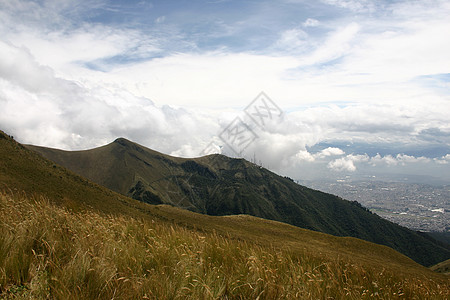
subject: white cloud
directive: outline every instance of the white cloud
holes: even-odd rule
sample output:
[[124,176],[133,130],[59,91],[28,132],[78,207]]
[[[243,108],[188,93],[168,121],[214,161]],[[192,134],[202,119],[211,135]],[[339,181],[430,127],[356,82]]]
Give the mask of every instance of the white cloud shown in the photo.
[[381,165],[384,164],[390,166],[398,166],[396,165],[406,166],[407,164],[416,163],[427,163],[431,161],[431,159],[422,156],[418,157],[413,156],[404,154],[398,154],[395,156],[389,155],[381,156],[379,153],[375,156],[370,158],[370,164],[373,166]]
[[360,25],[354,22],[353,22],[329,33],[329,34],[325,41],[316,47],[316,49],[312,52],[303,56],[299,60],[298,67],[302,67],[325,63],[339,58],[351,51],[352,47],[352,43],[354,43],[357,35],[360,29]]
[[341,158],[337,159],[328,163],[328,168],[329,168],[333,170],[341,172],[344,171],[352,172],[356,171],[356,168],[354,164],[353,160],[344,158]]
[[30,53],[25,49],[21,49],[0,41],[0,77],[12,82],[18,83],[30,92],[42,92],[52,90],[60,84],[53,85],[53,73],[51,69],[39,66]]
[[344,155],[345,153],[344,151],[339,148],[333,147],[329,147],[327,148],[322,150],[319,154],[321,156],[326,156],[324,157],[333,156],[337,156]]
[[383,163],[389,166],[392,165],[394,166],[398,164],[398,161],[391,155],[386,155],[382,157],[380,154],[375,155],[377,156],[372,157],[370,163],[372,166],[376,166],[380,164],[381,163]]
[[311,153],[306,150],[302,150],[298,151],[295,155],[295,157],[298,161],[313,162],[319,159],[330,158],[328,157],[336,156],[340,156],[345,154],[345,152],[338,148],[334,147],[329,147],[325,149],[324,149],[319,152],[315,153]]
[[[407,144],[416,143],[426,143],[427,134],[423,132],[425,128],[438,128],[442,131],[446,132],[449,125],[447,116],[444,112],[450,110],[450,103],[440,102],[435,102],[432,106],[427,103],[414,103],[414,105],[407,105],[394,103],[379,105],[357,104],[340,107],[332,105],[313,107],[289,114],[290,118],[296,120],[306,128],[312,129],[318,127],[317,132],[320,132],[320,138],[325,138],[339,140],[349,140],[357,142],[376,143],[403,143]],[[436,138],[443,140],[441,136],[436,135]],[[437,130],[436,133],[431,132],[430,134],[441,134]]]
[[[423,101],[423,98],[442,101],[442,96],[410,79],[426,74],[447,73],[450,67],[447,57],[450,47],[448,39],[442,38],[448,31],[449,23],[443,15],[450,10],[446,2],[436,2],[436,5],[389,5],[383,11],[389,17],[377,18],[377,14],[353,21],[339,20],[333,23],[325,19],[323,25],[330,31],[324,36],[311,36],[296,26],[281,33],[281,38],[263,54],[256,55],[254,51],[229,52],[222,48],[215,51],[177,54],[164,49],[162,45],[171,45],[170,39],[180,40],[178,36],[161,32],[144,33],[138,29],[118,29],[111,26],[86,24],[72,29],[62,25],[53,31],[27,27],[23,24],[12,32],[3,28],[3,38],[20,47],[26,47],[39,63],[51,67],[58,76],[81,82],[85,84],[111,82],[137,95],[176,106],[207,107],[220,105],[225,101],[232,107],[238,106],[244,101],[250,101],[259,91],[264,90],[278,99],[281,106],[292,106],[302,104],[340,100],[362,103]],[[103,59],[121,55],[136,57],[150,57],[157,54],[160,58],[145,62],[135,62],[124,65],[116,65]],[[97,72],[84,68],[86,63],[100,67],[108,72]],[[333,1],[337,6],[348,5],[356,1]],[[417,11],[423,11],[424,17],[416,16]],[[410,15],[414,15],[414,22],[408,20]],[[54,14],[59,12],[53,7]]]
[[162,16],[158,17],[155,21],[155,23],[163,23],[165,21],[166,17],[165,16]]
[[[87,73],[86,64],[97,65],[106,69],[110,69],[111,67],[101,62],[101,60],[125,54],[136,59],[144,55],[148,55],[151,53],[158,53],[160,50],[157,42],[151,39],[141,38],[141,33],[135,30],[126,30],[116,29],[99,25],[87,25],[69,32],[58,31],[43,35],[38,29],[33,29],[8,36],[11,43],[19,47],[27,48],[40,63],[56,69],[61,76],[71,76],[75,79],[80,79],[80,75]],[[96,75],[102,77],[100,73]]]
[[[243,106],[251,102],[257,94],[265,87],[269,90],[281,88],[279,78],[284,70],[295,63],[295,59],[291,57],[273,57],[260,55],[212,52],[200,54],[178,54],[119,69],[108,75],[108,79],[139,95],[178,105],[196,107],[200,106],[205,107],[230,107]],[[95,81],[95,75],[88,78]]]
[[422,156],[418,157],[416,157],[404,154],[399,154],[396,156],[397,162],[398,160],[400,164],[405,165],[409,163],[413,163],[428,162],[430,161],[430,159]]
[[306,150],[302,150],[298,151],[295,155],[295,159],[299,161],[300,162],[314,162],[318,160],[323,160],[324,158],[328,158],[332,156],[340,156],[345,154],[345,152],[338,148],[334,147],[329,147],[325,149],[324,149],[319,152],[315,153],[311,153]]
[[320,0],[323,2],[330,5],[333,5],[351,10],[356,12],[367,11],[373,11],[375,8],[375,4],[376,2],[369,0]]
[[87,148],[103,144],[121,136],[127,137],[166,153],[183,147],[187,148],[212,135],[212,131],[219,129],[213,115],[194,114],[184,109],[176,109],[166,106],[158,107],[148,99],[137,97],[125,90],[111,86],[107,88],[102,86],[86,87],[79,83],[56,77],[50,68],[39,65],[26,50],[4,43],[0,43],[0,70],[0,105],[2,112],[0,116],[0,126],[15,135],[23,142],[67,149]]
[[315,157],[308,152],[309,151],[303,150],[301,150],[295,155],[298,160],[303,161],[311,162],[315,161]]
[[307,46],[308,44],[307,40],[308,36],[306,32],[299,28],[292,28],[281,33],[279,40],[275,44],[274,48],[282,52],[287,52],[298,51]]
[[341,172],[344,171],[354,172],[357,168],[356,169],[355,163],[367,162],[370,158],[367,154],[361,155],[356,155],[350,154],[345,157],[333,160],[328,163],[327,167],[330,169]]
[[433,160],[438,164],[445,165],[450,163],[450,154],[445,154],[447,155],[440,157],[442,158],[434,158]]
[[[69,148],[97,145],[109,138],[126,135],[139,141],[150,141],[146,136],[158,136],[148,146],[154,147],[154,141],[158,141],[159,150],[185,156],[195,156],[201,151],[200,147],[225,126],[227,121],[221,123],[214,117],[199,118],[202,114],[201,110],[193,116],[191,111],[158,108],[149,100],[143,97],[137,97],[119,84],[105,84],[89,81],[81,83],[58,78],[51,68],[39,65],[27,50],[3,43],[0,49],[4,55],[0,62],[0,72],[5,81],[4,96],[6,100],[4,123],[21,127],[20,122],[14,121],[17,111],[30,116],[29,123],[38,123],[45,118],[47,126],[45,131],[50,136],[30,139],[31,133],[26,136],[29,142]],[[344,139],[350,136],[355,140],[368,141],[413,141],[423,129],[431,127],[444,129],[448,125],[445,106],[417,105],[413,107],[393,104],[383,105],[319,106],[287,114],[286,118],[276,126],[261,133],[261,137],[248,151],[258,153],[261,159],[268,162],[274,169],[298,160],[309,161],[313,159],[346,154],[340,149],[331,147],[313,155],[305,151],[305,146],[312,146],[325,138],[337,138]],[[197,73],[205,69],[205,81],[211,65],[231,64],[233,69],[243,64],[245,60],[258,59],[242,55],[242,59],[225,55],[216,60],[215,54],[211,54],[208,64],[202,64],[203,58],[197,57],[188,64],[183,60],[185,56],[173,57],[173,65],[186,64],[189,69],[195,69]],[[401,162],[409,162],[409,157],[396,158],[387,156],[381,159],[384,163],[395,165]],[[166,67],[169,60],[165,59],[164,63],[156,61],[147,64],[148,68],[155,70],[162,66]],[[174,83],[182,78],[175,69],[167,72],[167,79],[171,76]],[[247,102],[256,96],[249,89]],[[186,91],[196,85],[190,82],[186,84]],[[20,97],[23,103],[19,106],[20,102],[11,100]],[[102,136],[101,140],[94,142],[95,136]],[[274,68],[278,67],[279,60],[274,60]],[[232,117],[240,110],[231,110]],[[60,118],[71,119],[70,124]],[[223,101],[231,95],[225,93]],[[23,99],[33,99],[28,103]],[[182,123],[182,128],[176,128]],[[47,116],[51,111],[52,117]]]
[[389,166],[393,167],[398,166],[406,166],[411,164],[422,163],[427,163],[433,160],[422,156],[420,157],[416,157],[404,154],[397,154],[396,156],[388,155],[382,156],[378,154],[370,158],[367,154],[361,155],[355,155],[351,154],[346,156],[329,162],[327,166],[330,169],[337,171],[348,171],[353,172],[357,170],[356,164],[367,164],[373,167],[378,166]]
[[305,27],[315,27],[319,25],[320,23],[317,19],[311,18],[306,19],[302,24]]

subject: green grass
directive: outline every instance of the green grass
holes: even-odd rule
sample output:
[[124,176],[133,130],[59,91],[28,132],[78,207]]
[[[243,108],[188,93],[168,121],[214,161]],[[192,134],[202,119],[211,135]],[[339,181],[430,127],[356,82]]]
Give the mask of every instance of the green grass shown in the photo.
[[443,299],[450,297],[450,289],[448,277],[413,276],[381,268],[374,268],[345,258],[315,255],[290,247],[284,249],[251,241],[240,240],[212,232],[208,233],[157,220],[108,215],[87,210],[75,212],[52,203],[44,197],[29,197],[20,193],[2,192],[0,198],[0,295],[4,298],[107,299],[274,299],[373,299]]

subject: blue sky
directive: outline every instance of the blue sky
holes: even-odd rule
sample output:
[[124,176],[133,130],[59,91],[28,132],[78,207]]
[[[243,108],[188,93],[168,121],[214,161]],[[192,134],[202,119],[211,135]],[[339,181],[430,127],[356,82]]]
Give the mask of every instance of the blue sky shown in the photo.
[[[44,1],[0,0],[0,127],[24,142],[68,149],[84,149],[101,145],[123,136],[162,152],[183,156],[197,156],[211,143],[226,152],[226,144],[219,135],[236,117],[240,117],[259,137],[238,154],[248,158],[256,156],[273,170],[296,178],[311,173],[339,175],[366,173],[425,174],[450,179],[450,38],[450,2],[437,0],[414,1],[334,0],[307,1],[301,0],[253,1],[162,1],[48,0]],[[283,116],[264,128],[254,125],[244,110],[262,90],[284,111]]]

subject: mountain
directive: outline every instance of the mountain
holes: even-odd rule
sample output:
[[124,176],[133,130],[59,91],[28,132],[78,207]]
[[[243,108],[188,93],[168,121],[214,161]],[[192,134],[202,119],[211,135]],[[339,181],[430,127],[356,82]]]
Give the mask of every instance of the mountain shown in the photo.
[[450,232],[427,232],[427,234],[431,236],[438,241],[442,242],[445,245],[449,248],[450,248]]
[[169,298],[197,299],[216,298],[242,299],[249,298],[272,299],[295,298],[353,298],[358,299],[403,297],[436,298],[444,299],[450,296],[448,276],[431,271],[391,248],[354,238],[338,237],[285,224],[246,215],[228,216],[209,216],[167,205],[150,205],[121,195],[82,177],[29,150],[0,131],[0,298],[104,299]]
[[338,236],[349,236],[388,246],[404,254],[423,265],[430,266],[450,258],[450,251],[427,235],[415,232],[383,219],[369,211],[356,202],[347,201],[332,195],[307,188],[294,183],[291,179],[279,176],[261,167],[242,159],[235,159],[220,155],[213,155],[191,159],[172,157],[147,148],[122,138],[120,138],[105,146],[85,151],[66,151],[34,146],[26,146],[56,163],[116,192],[150,204],[168,204],[200,213],[216,216],[245,214],[286,223],[304,228]]

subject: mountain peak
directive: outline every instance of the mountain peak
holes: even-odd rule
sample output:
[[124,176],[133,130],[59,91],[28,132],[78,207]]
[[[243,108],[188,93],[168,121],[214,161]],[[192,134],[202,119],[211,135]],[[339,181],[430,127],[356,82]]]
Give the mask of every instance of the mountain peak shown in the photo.
[[136,144],[129,140],[121,137],[114,140],[115,141],[111,144],[117,144],[124,147],[129,148],[136,148],[137,146]]
[[115,139],[113,143],[117,143],[121,144],[128,143],[132,143],[131,141],[124,138],[122,137],[118,137],[120,138]]

